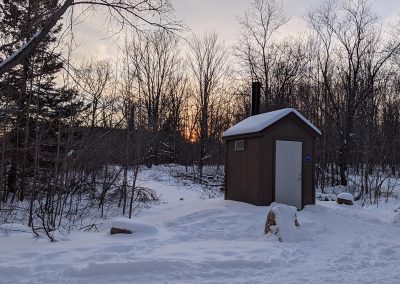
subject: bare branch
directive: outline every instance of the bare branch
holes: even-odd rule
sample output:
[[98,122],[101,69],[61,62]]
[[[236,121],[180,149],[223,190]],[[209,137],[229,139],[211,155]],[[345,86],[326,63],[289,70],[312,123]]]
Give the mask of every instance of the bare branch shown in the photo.
[[[168,3],[163,0],[143,0],[139,1],[135,0],[100,0],[86,1],[66,0],[50,17],[42,29],[36,32],[29,41],[24,44],[10,56],[0,63],[0,76],[9,71],[21,62],[25,58],[35,52],[38,46],[56,25],[57,23],[68,9],[69,8],[76,5],[89,5],[105,7],[109,9],[110,15],[117,19],[122,27],[127,23],[130,27],[137,28],[136,24],[133,20],[135,19],[143,22],[148,25],[164,29],[168,31],[176,31],[182,28],[182,25],[178,22],[172,21],[166,16],[173,11]],[[158,15],[158,21],[153,20],[155,15]],[[144,16],[149,12],[150,19]],[[11,45],[13,43],[8,43],[7,46]]]

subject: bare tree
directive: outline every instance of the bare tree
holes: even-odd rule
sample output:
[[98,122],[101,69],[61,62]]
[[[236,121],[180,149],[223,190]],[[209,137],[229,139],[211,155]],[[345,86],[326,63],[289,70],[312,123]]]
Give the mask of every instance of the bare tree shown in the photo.
[[180,51],[178,47],[179,40],[176,36],[166,33],[163,29],[142,34],[137,35],[132,41],[129,47],[128,53],[137,84],[145,106],[147,121],[148,126],[151,132],[150,151],[149,163],[157,161],[159,153],[158,149],[160,141],[159,133],[166,118],[168,101],[176,94],[177,79],[181,77],[181,60],[178,55]]
[[377,17],[372,13],[371,8],[366,0],[357,0],[359,1],[343,2],[342,6],[336,6],[331,2],[327,2],[318,9],[309,14],[308,20],[320,41],[319,66],[322,77],[326,101],[325,111],[329,112],[335,123],[339,137],[339,156],[340,178],[342,185],[347,185],[347,173],[349,153],[351,146],[351,137],[354,131],[354,121],[357,112],[363,103],[377,95],[376,84],[378,76],[389,60],[400,49],[400,41],[396,38],[389,38],[382,34]]
[[217,92],[227,72],[227,49],[224,44],[220,42],[216,33],[212,32],[213,33],[207,33],[202,36],[198,36],[194,35],[189,43],[189,63],[192,73],[195,85],[195,96],[199,112],[198,121],[200,150],[199,161],[199,168],[200,176],[201,178],[204,163],[207,158],[207,145],[209,138],[209,121],[210,109],[209,109],[212,98]]
[[107,93],[110,89],[111,82],[113,78],[111,62],[105,60],[97,62],[93,60],[87,63],[82,63],[81,67],[76,70],[75,80],[78,82],[77,86],[87,98],[86,99],[90,105],[89,122],[90,127],[93,128],[98,125],[97,123],[99,120],[99,112],[100,104],[104,103]]
[[240,26],[239,42],[237,46],[237,51],[236,55],[240,63],[246,65],[246,75],[253,79],[262,82],[264,89],[264,97],[266,110],[270,110],[271,98],[269,95],[271,91],[271,79],[272,73],[271,69],[275,59],[276,49],[271,40],[276,33],[288,20],[285,16],[282,7],[282,3],[277,0],[253,0],[250,10],[237,18]]
[[30,34],[27,40],[25,38],[15,39],[11,42],[2,43],[0,50],[11,45],[18,47],[13,54],[0,62],[0,76],[7,72],[20,63],[28,56],[35,52],[38,46],[55,27],[64,14],[72,7],[77,6],[100,7],[108,10],[110,16],[118,22],[122,27],[129,26],[135,29],[140,29],[139,25],[141,23],[162,28],[169,30],[177,30],[182,26],[171,17],[172,7],[168,1],[164,0],[91,0],[87,1],[83,0],[64,0],[64,2],[56,7],[53,12],[49,14],[41,29]]

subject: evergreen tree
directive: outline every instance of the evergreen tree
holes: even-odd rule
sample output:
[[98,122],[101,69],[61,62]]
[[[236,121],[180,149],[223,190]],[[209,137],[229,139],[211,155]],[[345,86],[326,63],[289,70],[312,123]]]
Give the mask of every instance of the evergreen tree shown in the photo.
[[[9,140],[12,146],[7,155],[9,163],[6,186],[8,192],[18,192],[20,200],[23,200],[29,181],[33,177],[38,180],[56,168],[60,160],[60,155],[64,150],[67,137],[64,129],[69,123],[69,118],[76,116],[83,106],[81,102],[77,101],[77,92],[58,87],[55,81],[57,75],[63,66],[59,53],[55,52],[54,48],[57,42],[57,36],[60,32],[62,27],[58,24],[39,46],[33,54],[24,59],[22,64],[8,73],[0,82],[0,90],[3,100],[7,102],[10,125]],[[15,50],[21,47],[23,43],[28,41],[46,22],[51,13],[58,7],[58,0],[4,0],[4,7],[5,12],[0,21],[0,36],[7,39],[12,44],[5,46],[1,52],[5,58],[9,57]]]

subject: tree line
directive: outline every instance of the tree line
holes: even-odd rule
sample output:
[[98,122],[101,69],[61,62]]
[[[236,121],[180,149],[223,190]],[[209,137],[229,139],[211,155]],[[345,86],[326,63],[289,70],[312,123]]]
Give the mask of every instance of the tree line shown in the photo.
[[[278,0],[254,0],[250,9],[237,16],[238,35],[236,46],[227,46],[215,32],[186,36],[183,25],[173,19],[171,5],[165,1],[96,1],[88,2],[45,0],[1,0],[0,5],[0,130],[0,208],[20,202],[29,203],[29,226],[36,224],[49,232],[59,227],[63,220],[86,210],[88,206],[96,206],[104,216],[108,202],[117,202],[123,213],[131,215],[137,201],[157,199],[152,192],[135,185],[141,165],[174,163],[194,168],[194,179],[202,183],[206,164],[222,167],[224,163],[223,131],[249,115],[251,98],[250,89],[253,80],[262,82],[262,112],[288,107],[295,107],[321,129],[323,136],[319,141],[317,160],[317,183],[319,188],[340,185],[354,187],[358,197],[373,202],[381,197],[384,180],[398,177],[400,108],[399,99],[399,56],[400,44],[398,26],[385,26],[366,0],[325,2],[305,15],[308,28],[302,35],[279,38],[288,20]],[[86,6],[83,10],[105,8],[126,38],[119,46],[119,54],[111,60],[88,59],[75,63],[70,60],[73,44],[74,14],[71,6]],[[63,26],[58,20],[63,16],[71,18],[71,25]]]

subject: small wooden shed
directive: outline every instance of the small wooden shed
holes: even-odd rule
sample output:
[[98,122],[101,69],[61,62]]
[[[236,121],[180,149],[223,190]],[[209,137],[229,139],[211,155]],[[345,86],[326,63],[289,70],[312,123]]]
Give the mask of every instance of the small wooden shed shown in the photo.
[[223,135],[226,149],[225,178],[225,199],[240,201],[258,205],[268,205],[275,202],[291,205],[301,209],[306,205],[315,203],[315,167],[314,163],[316,138],[321,135],[321,131],[297,111],[291,108],[287,108],[275,111],[252,116],[240,122],[227,130]]

